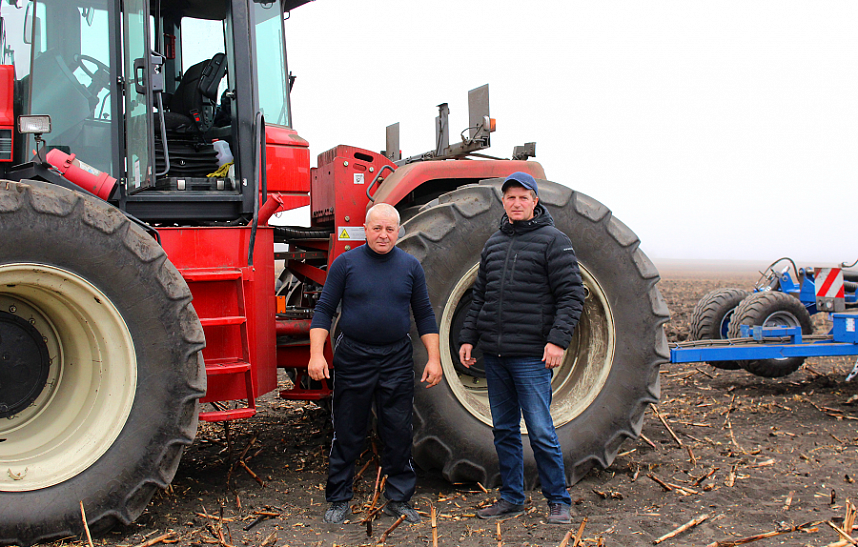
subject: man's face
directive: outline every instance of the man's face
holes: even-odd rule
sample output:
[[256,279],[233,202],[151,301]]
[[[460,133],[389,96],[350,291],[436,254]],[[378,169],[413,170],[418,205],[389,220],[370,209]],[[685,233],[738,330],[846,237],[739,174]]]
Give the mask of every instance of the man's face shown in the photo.
[[365,229],[367,245],[375,252],[379,254],[385,254],[391,251],[394,247],[398,238],[399,232],[399,226],[394,219],[382,214],[372,214],[365,225]]
[[532,196],[531,191],[516,185],[510,185],[503,195],[503,207],[509,218],[510,222],[514,221],[531,220],[534,216],[534,211],[539,199]]

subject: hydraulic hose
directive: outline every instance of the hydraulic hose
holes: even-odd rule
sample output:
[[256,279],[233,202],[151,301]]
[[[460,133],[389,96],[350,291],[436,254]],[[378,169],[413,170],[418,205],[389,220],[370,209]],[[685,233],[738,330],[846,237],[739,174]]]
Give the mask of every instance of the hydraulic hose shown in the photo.
[[274,226],[274,241],[277,243],[284,243],[291,240],[302,239],[321,239],[328,238],[333,233],[333,229],[323,228],[291,227],[286,227]]

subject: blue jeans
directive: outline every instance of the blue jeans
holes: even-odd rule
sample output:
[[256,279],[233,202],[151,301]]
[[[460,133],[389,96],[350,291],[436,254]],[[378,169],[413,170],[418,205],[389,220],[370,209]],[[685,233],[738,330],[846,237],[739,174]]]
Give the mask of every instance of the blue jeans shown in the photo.
[[523,450],[520,423],[523,414],[532,450],[534,454],[543,494],[549,503],[563,503],[571,506],[571,499],[566,488],[563,455],[550,413],[551,393],[551,372],[539,358],[525,357],[500,357],[484,354],[484,358],[490,406],[493,420],[494,442],[498,456],[502,485],[500,491],[502,499],[521,506],[525,501],[523,481],[524,477]]

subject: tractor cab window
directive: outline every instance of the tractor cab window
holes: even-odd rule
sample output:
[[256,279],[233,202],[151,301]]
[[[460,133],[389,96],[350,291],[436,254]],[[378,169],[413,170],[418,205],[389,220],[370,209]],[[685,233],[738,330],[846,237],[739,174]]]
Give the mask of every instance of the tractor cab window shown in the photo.
[[[2,64],[14,66],[16,81],[20,81],[30,73],[30,56],[32,40],[32,17],[34,6],[32,0],[9,5],[4,5],[0,14],[0,21],[2,21],[2,53]],[[25,21],[29,23],[29,28],[25,28]],[[43,14],[45,6],[40,6]],[[16,90],[16,99],[19,94]]]
[[[232,183],[234,177],[223,159],[224,151],[234,146],[229,89],[235,87],[231,81],[225,38],[226,20],[198,18],[179,13],[170,12],[160,24],[162,48],[165,55],[166,92],[162,98],[163,110],[156,113],[155,154],[157,172],[156,187],[163,190],[189,189],[202,190],[213,188],[228,191],[238,191]],[[203,15],[218,16],[217,9],[213,8]],[[159,127],[163,120],[164,130]]]
[[290,126],[288,102],[287,73],[282,15],[279,2],[259,3],[253,2],[255,25],[255,46],[257,58],[258,100],[259,107],[265,118],[266,123],[286,126]]
[[[186,73],[195,65],[209,60],[219,53],[225,53],[224,30],[224,21],[199,19],[186,17],[181,20],[181,54],[182,74]],[[228,70],[221,80],[218,87],[218,97],[228,87],[229,73]]]
[[[173,98],[188,103],[177,108],[197,109],[204,118],[203,122],[209,137],[216,138],[229,133],[215,129],[229,126],[231,122],[229,97],[226,93],[228,89],[233,89],[226,53],[225,40],[225,22],[220,20],[209,20],[184,17],[181,21],[181,75]],[[195,84],[197,90],[191,95],[191,89]]]
[[111,83],[116,79],[116,72],[110,65],[110,38],[107,0],[37,0],[26,21],[33,26],[25,31],[25,37],[32,45],[32,63],[23,88],[29,93],[29,100],[24,100],[21,113],[48,114],[52,119],[52,132],[44,136],[48,149],[57,148],[67,153],[74,153],[81,160],[103,171],[114,172],[114,145],[111,136]]

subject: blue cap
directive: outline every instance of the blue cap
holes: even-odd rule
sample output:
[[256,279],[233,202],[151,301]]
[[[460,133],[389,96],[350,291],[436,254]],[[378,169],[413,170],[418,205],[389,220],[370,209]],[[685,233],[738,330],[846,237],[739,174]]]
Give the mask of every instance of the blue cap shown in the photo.
[[506,178],[502,186],[502,191],[505,192],[509,186],[515,184],[523,187],[534,192],[538,197],[538,186],[536,181],[530,174],[523,172],[514,172]]

